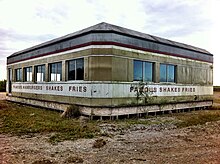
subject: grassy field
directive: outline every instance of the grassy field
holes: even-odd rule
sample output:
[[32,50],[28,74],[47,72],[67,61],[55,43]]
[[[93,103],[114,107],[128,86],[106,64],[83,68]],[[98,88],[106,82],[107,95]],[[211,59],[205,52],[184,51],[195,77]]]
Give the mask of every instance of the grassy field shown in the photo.
[[51,142],[66,140],[74,140],[80,138],[91,138],[99,134],[99,130],[96,125],[96,122],[92,121],[85,123],[80,122],[79,120],[62,118],[60,117],[60,113],[43,109],[36,108],[28,106],[21,105],[1,100],[0,103],[0,133],[6,133],[14,135],[30,135],[36,133],[49,133],[53,132],[55,134],[49,138]]
[[[170,117],[175,118],[174,124],[179,128],[201,124],[208,122],[220,120],[220,110],[213,110],[219,107],[211,108],[212,110],[197,111],[185,113],[172,114],[168,115],[154,116],[148,117],[145,119],[138,120],[138,119],[121,120],[109,121],[111,120],[103,121],[84,121],[77,119],[72,119],[62,118],[60,113],[43,109],[8,102],[4,100],[0,100],[0,133],[4,134],[19,135],[32,135],[38,133],[48,133],[52,134],[49,139],[49,142],[57,142],[65,140],[75,140],[81,138],[91,138],[103,135],[100,131],[99,125],[106,123],[113,124],[119,127],[128,128],[132,125],[137,124],[142,124],[146,125],[166,123],[167,119],[163,120],[164,117],[168,118]],[[219,101],[218,95],[215,99],[215,101]]]
[[215,92],[220,92],[220,86],[214,86],[213,89]]

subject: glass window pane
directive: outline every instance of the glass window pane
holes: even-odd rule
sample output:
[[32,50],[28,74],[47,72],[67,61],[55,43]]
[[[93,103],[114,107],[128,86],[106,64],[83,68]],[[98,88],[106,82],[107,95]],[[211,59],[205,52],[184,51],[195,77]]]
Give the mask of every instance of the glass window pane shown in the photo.
[[75,60],[71,60],[73,61],[69,61],[68,64],[68,80],[75,80]]
[[76,62],[76,76],[77,74],[76,79],[77,80],[83,80],[84,78],[84,59],[77,59]]
[[16,73],[16,81],[21,81],[18,79],[20,79],[19,75],[20,76],[19,68],[18,70],[17,68]]
[[22,81],[22,69],[20,68],[18,69],[16,69],[16,81]]
[[68,80],[83,80],[84,78],[84,59],[82,58],[80,59],[76,59],[69,61],[68,62]]
[[54,80],[52,76],[52,74],[55,74],[53,72],[56,70],[52,67],[54,67],[54,64],[50,64],[50,68],[49,66],[50,70],[50,81],[54,81]]
[[166,77],[167,77],[166,70],[166,65],[164,64],[160,64],[160,82],[167,82]]
[[134,71],[134,81],[142,81],[143,79],[143,62],[135,60],[134,61],[134,69],[133,67]]
[[57,81],[61,81],[62,79],[62,63],[57,63]]
[[168,78],[167,81],[170,82],[175,82],[175,66],[173,65],[167,65],[167,75],[168,73],[167,78]]
[[35,68],[36,72],[36,78],[35,76],[36,80],[37,81],[41,81],[39,74],[40,76],[40,66],[36,66]]
[[29,67],[25,69],[25,81],[32,81],[32,67]]
[[45,81],[45,65],[39,65],[41,66],[36,66],[36,81],[40,82],[41,81]]
[[55,73],[56,71],[56,64],[51,64],[51,73]]
[[37,76],[36,80],[37,82],[41,81],[42,77],[41,79],[42,75],[42,73],[36,73],[36,78]]
[[42,75],[41,80],[41,81],[45,81],[45,65],[41,66],[41,75],[42,73],[41,77]]
[[22,81],[22,69],[19,69],[19,81]]
[[27,81],[27,68],[24,68],[24,81]]
[[148,62],[144,62],[144,81],[153,81],[153,63]]
[[61,75],[62,74],[56,74],[56,81],[61,81],[61,77],[62,79]]
[[51,74],[51,81],[56,81],[56,74],[52,73]]
[[50,80],[53,81],[61,81],[62,79],[62,63],[60,62],[61,63],[56,63],[50,64]]

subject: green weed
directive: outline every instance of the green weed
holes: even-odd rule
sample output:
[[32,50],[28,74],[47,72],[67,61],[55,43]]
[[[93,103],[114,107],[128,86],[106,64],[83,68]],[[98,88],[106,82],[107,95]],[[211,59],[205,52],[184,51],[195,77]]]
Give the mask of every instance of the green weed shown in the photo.
[[[28,106],[20,105],[12,103],[5,101],[0,101],[0,106],[2,107],[0,110],[0,133],[5,133],[15,135],[26,135],[36,133],[55,133],[55,136],[50,137],[50,141],[53,142],[67,140],[74,140],[80,138],[92,138],[99,134],[99,129],[97,125],[97,122],[93,121],[87,122],[80,122],[80,120],[74,119],[62,118],[58,112],[41,109]],[[6,104],[8,105],[1,105]]]

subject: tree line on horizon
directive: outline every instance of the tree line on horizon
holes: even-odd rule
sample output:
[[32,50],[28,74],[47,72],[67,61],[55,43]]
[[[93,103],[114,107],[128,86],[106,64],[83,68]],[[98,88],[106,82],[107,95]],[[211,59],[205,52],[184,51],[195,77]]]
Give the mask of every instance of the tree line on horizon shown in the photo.
[[0,92],[6,92],[6,80],[1,80],[0,83]]

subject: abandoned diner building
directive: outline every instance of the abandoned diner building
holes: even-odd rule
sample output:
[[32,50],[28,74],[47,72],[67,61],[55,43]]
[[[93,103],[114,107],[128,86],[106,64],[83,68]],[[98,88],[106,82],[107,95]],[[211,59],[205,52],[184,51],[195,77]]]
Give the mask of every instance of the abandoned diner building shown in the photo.
[[212,105],[213,101],[213,55],[207,51],[203,49],[169,40],[135,31],[106,23],[100,23],[93,26],[41,44],[31,47],[8,56],[7,61],[7,99],[11,101],[40,106],[64,111],[69,106],[72,104],[78,105],[82,115],[104,117],[113,117],[146,114],[150,112],[162,112],[173,111],[183,109],[204,108]]

